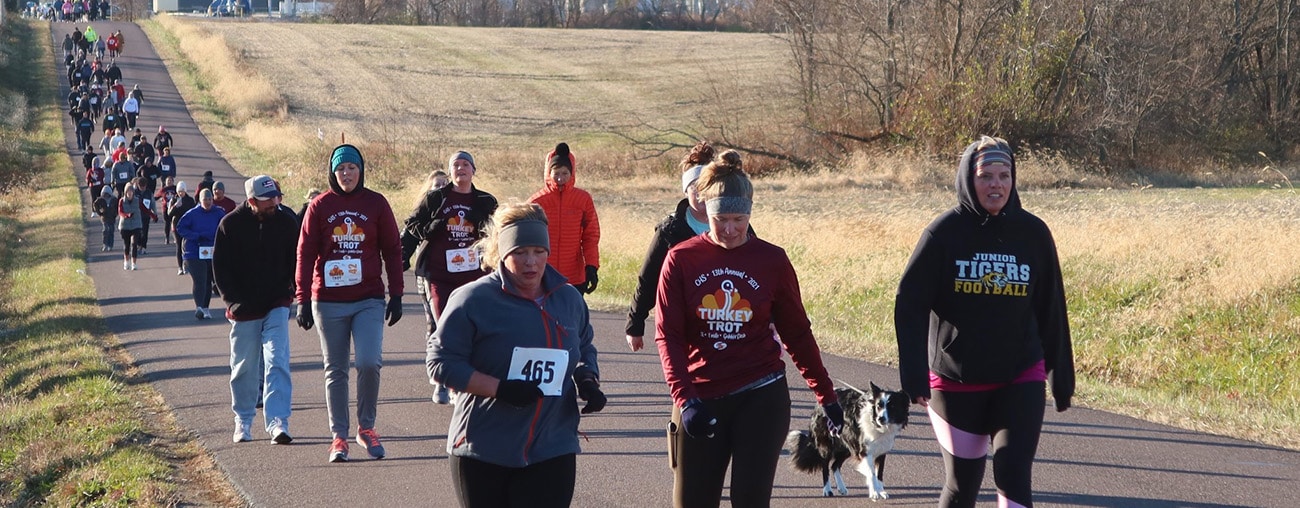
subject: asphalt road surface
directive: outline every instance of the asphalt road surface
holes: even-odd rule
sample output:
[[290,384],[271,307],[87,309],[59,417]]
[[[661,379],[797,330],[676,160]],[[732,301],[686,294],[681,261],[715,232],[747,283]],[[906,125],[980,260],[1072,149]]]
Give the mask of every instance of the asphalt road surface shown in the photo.
[[[138,271],[122,271],[120,238],[115,252],[101,253],[99,219],[90,219],[87,205],[86,236],[89,268],[106,321],[185,427],[191,430],[250,504],[258,506],[455,506],[445,452],[450,407],[432,404],[424,367],[423,313],[412,288],[405,297],[405,317],[385,334],[383,379],[377,424],[389,456],[372,461],[355,445],[351,463],[327,464],[329,438],[318,335],[291,326],[291,357],[294,387],[291,446],[273,446],[257,421],[254,442],[232,445],[233,417],[228,386],[229,324],[220,318],[220,299],[214,301],[216,320],[196,321],[187,276],[178,276],[171,245],[164,245],[161,226],[151,228],[150,248]],[[1292,507],[1300,505],[1300,453],[1240,440],[1198,433],[1077,407],[1064,413],[1048,412],[1035,471],[1036,502],[1042,506],[1153,507]],[[599,313],[592,316],[609,405],[603,412],[583,418],[575,507],[654,507],[671,505],[672,476],[667,464],[665,426],[671,406],[655,352],[629,352],[623,340],[623,316]],[[151,140],[161,123],[174,135],[180,176],[194,190],[203,171],[211,169],[236,201],[242,198],[243,180],[197,129],[165,68],[139,28],[133,24],[102,22],[93,25],[104,36],[119,28],[126,35],[126,54],[118,59],[128,89],[137,82],[145,93],[140,124]],[[924,411],[913,411],[912,420],[889,457],[885,482],[891,497],[880,506],[934,506],[942,483],[942,463]],[[872,503],[857,472],[845,471],[850,496],[821,499],[820,478],[791,471],[782,460],[774,490],[773,506],[864,506]],[[871,381],[897,387],[896,370],[852,359],[826,356],[831,376],[863,388]],[[804,428],[813,405],[811,392],[792,373],[794,428]],[[980,505],[996,503],[989,468]],[[73,24],[51,24],[55,49]],[[71,125],[65,127],[69,152],[80,168]],[[303,197],[290,195],[285,203],[296,209]],[[410,211],[398,206],[399,221]]]

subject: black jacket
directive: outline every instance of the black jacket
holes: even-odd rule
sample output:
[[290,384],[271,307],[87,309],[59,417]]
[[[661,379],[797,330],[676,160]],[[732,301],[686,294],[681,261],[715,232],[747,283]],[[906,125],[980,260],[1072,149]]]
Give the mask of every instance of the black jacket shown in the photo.
[[[423,277],[428,277],[426,248],[428,244],[426,240],[445,230],[446,226],[445,220],[436,218],[437,213],[445,203],[447,194],[455,185],[450,182],[447,186],[429,191],[421,202],[406,220],[404,229],[401,237],[402,241],[403,259],[409,260],[415,254],[415,275]],[[476,239],[482,238],[486,233],[486,228],[498,205],[496,198],[490,194],[471,186],[473,201],[471,212],[467,218],[474,224]]]
[[658,283],[663,263],[667,252],[677,244],[696,235],[686,220],[689,204],[688,199],[682,199],[678,204],[675,211],[657,225],[639,275],[629,311],[626,326],[626,334],[632,336],[644,336],[645,322],[655,305]]
[[259,220],[247,202],[243,202],[234,211],[222,218],[215,237],[212,265],[215,281],[228,307],[228,317],[238,321],[243,321],[262,318],[272,309],[290,304],[294,291],[293,285],[295,273],[298,225],[292,214],[279,209],[267,220]]
[[[632,336],[644,336],[645,322],[655,305],[660,274],[667,252],[675,245],[696,235],[687,222],[689,200],[683,198],[678,204],[675,211],[657,225],[639,275],[631,304],[625,329],[626,334]],[[750,237],[758,237],[751,225],[748,230]]]
[[962,384],[1009,383],[1040,360],[1044,363],[1058,411],[1069,407],[1074,390],[1074,367],[1065,296],[1056,245],[1046,223],[1022,208],[1014,186],[1015,164],[1008,202],[998,215],[992,215],[980,205],[974,193],[974,145],[965,151],[957,171],[958,205],[936,218],[923,232],[901,278],[895,302],[895,326],[899,350],[899,366],[902,388],[914,397],[929,395],[929,371]]
[[169,209],[165,212],[168,219],[168,223],[174,228],[182,216],[191,209],[198,205],[196,200],[187,193],[183,196],[179,196],[174,200]]

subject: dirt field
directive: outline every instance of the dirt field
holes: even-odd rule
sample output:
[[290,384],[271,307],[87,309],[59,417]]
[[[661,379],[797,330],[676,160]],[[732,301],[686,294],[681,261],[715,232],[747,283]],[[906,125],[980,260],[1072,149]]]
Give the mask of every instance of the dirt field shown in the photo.
[[436,144],[486,145],[495,143],[526,144],[536,138],[553,139],[618,130],[630,131],[643,121],[658,125],[681,125],[692,120],[710,95],[719,89],[748,108],[741,114],[765,118],[792,114],[786,96],[785,45],[771,36],[754,34],[708,34],[706,45],[697,33],[594,30],[505,29],[268,23],[197,22],[202,28],[218,33],[287,98],[294,123],[331,132],[351,128],[370,138],[390,133],[416,131]]

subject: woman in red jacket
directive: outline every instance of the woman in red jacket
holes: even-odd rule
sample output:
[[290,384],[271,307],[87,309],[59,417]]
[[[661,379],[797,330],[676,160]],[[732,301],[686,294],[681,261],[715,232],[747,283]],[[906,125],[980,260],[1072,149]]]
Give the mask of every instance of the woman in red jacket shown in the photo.
[[528,200],[542,207],[548,219],[549,240],[551,250],[549,264],[567,278],[569,282],[585,294],[593,293],[598,283],[599,253],[598,245],[600,236],[599,223],[593,201],[589,193],[576,187],[575,159],[566,143],[559,143],[546,157],[544,170],[545,186]]

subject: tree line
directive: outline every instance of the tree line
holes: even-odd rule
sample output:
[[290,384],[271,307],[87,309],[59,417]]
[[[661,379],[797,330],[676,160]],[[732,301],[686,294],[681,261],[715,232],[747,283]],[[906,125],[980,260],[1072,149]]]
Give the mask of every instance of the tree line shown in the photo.
[[[1100,167],[1135,167],[1186,170],[1206,159],[1230,162],[1295,159],[1300,131],[1300,40],[1300,0],[1071,0],[1054,2],[1022,0],[337,0],[333,14],[339,22],[438,24],[480,26],[594,27],[755,31],[776,34],[787,43],[803,120],[784,142],[749,147],[756,153],[773,152],[781,159],[807,165],[865,148],[905,146],[936,154],[951,154],[977,133],[993,133],[1032,147],[1051,149]],[[736,126],[706,125],[699,134],[715,137]]]

